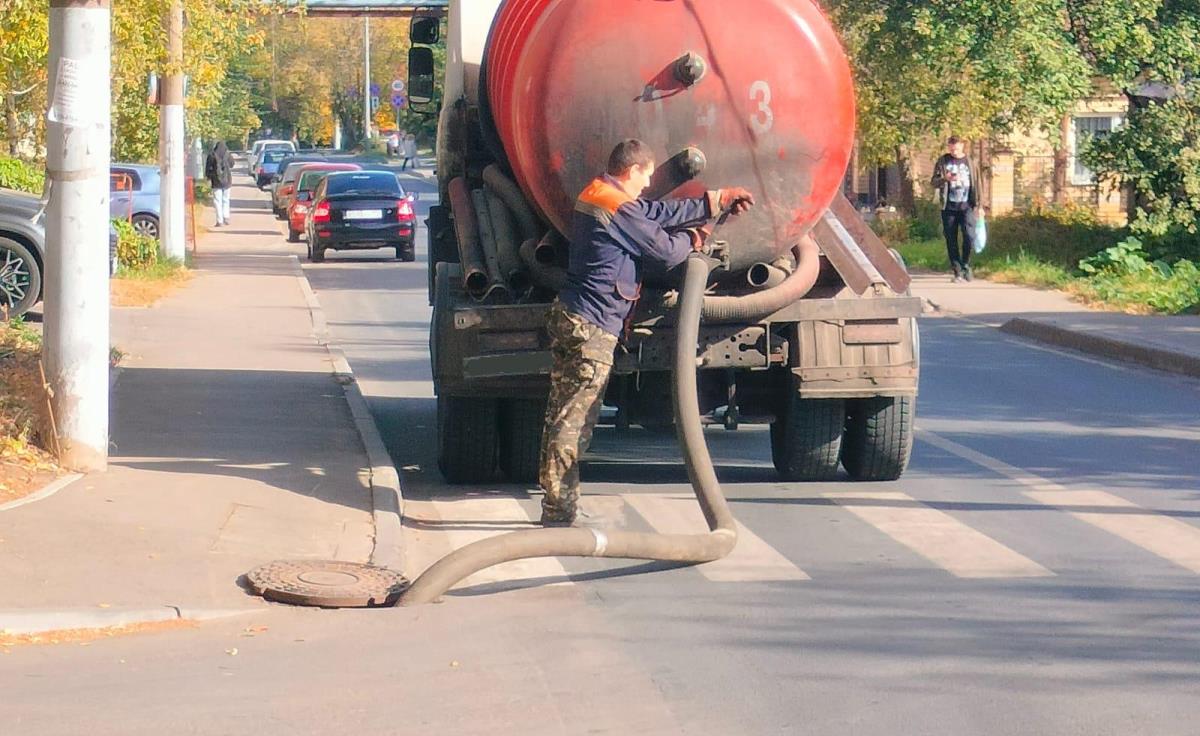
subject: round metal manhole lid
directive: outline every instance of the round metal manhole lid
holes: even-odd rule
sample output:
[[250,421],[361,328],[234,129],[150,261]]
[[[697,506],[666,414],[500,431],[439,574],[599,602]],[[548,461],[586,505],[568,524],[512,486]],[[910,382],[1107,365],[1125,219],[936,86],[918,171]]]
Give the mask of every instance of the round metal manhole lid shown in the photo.
[[247,573],[245,577],[256,593],[268,600],[298,605],[326,607],[376,607],[393,605],[409,582],[404,576],[388,569],[357,563],[315,560],[280,560],[263,565]]

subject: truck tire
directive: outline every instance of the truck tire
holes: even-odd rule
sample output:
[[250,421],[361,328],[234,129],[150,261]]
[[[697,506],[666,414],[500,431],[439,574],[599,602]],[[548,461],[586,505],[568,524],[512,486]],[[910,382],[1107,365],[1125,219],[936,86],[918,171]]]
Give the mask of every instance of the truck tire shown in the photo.
[[848,401],[845,431],[842,446],[842,463],[852,479],[860,481],[889,481],[898,479],[906,469],[911,455],[913,439],[913,421],[915,414],[915,396],[873,397]]
[[845,417],[845,408],[843,399],[801,399],[793,378],[788,384],[788,395],[782,404],[783,410],[770,429],[773,464],[784,481],[825,481],[834,479],[837,474]]
[[498,462],[501,469],[511,482],[536,485],[539,473],[541,440],[545,421],[546,401],[539,399],[506,399],[500,403],[499,444]]
[[477,483],[486,482],[492,479],[496,464],[497,434],[497,400],[487,398],[438,395],[437,399],[438,439],[438,463],[440,471],[447,482],[454,484]]

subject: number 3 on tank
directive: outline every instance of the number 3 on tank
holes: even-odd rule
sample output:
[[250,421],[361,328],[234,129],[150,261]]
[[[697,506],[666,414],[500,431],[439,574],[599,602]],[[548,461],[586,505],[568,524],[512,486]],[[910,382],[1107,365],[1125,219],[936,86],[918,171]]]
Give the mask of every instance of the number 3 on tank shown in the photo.
[[760,136],[769,132],[773,126],[774,118],[773,112],[770,107],[771,97],[771,90],[769,84],[761,79],[750,84],[749,93],[750,100],[757,103],[757,108],[750,116],[749,121],[752,131]]

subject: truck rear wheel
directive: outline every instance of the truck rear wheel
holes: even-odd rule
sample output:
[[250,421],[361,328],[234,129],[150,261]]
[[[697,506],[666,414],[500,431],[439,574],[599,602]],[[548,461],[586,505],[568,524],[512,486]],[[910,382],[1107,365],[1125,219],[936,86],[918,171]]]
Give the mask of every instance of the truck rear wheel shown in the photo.
[[438,437],[438,463],[440,471],[447,482],[457,484],[486,482],[493,477],[496,463],[497,433],[497,400],[483,398],[439,395],[437,399]]
[[510,481],[518,483],[537,483],[539,474],[541,442],[545,419],[546,401],[538,399],[508,399],[501,402],[499,418],[499,452],[498,459],[500,467]]
[[787,481],[824,481],[836,478],[845,418],[845,407],[842,399],[801,399],[793,377],[788,383],[788,395],[782,403],[783,409],[770,429],[773,462],[781,478]]
[[861,481],[888,481],[898,479],[906,469],[911,455],[913,436],[912,430],[915,413],[915,396],[873,397],[848,401],[845,433],[842,445],[842,464],[853,479]]

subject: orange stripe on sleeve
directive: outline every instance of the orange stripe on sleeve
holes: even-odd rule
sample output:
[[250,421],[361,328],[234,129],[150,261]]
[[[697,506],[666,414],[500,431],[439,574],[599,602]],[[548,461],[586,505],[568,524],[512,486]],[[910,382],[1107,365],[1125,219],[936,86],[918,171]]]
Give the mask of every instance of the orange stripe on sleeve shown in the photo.
[[581,202],[601,208],[611,214],[615,214],[621,205],[634,200],[626,192],[598,178],[592,181],[581,193],[578,198]]

